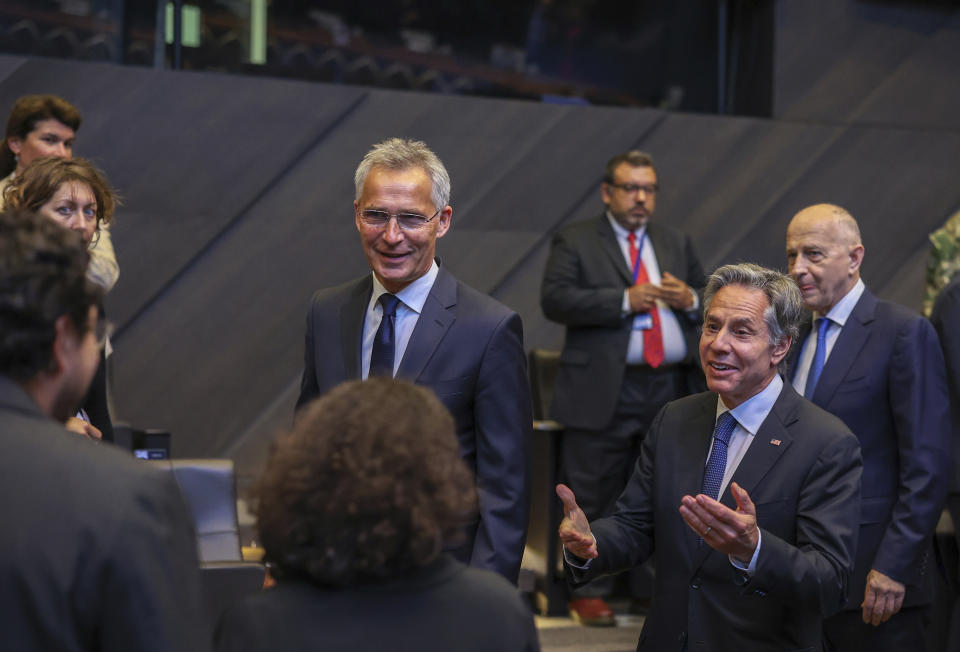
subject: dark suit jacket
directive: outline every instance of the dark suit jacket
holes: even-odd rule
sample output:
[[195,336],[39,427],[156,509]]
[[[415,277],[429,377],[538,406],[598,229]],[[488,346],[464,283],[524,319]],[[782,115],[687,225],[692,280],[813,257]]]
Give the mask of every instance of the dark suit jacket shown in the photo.
[[199,580],[195,538],[191,518],[172,479],[110,446],[95,444],[45,417],[21,387],[0,375],[0,523],[0,602],[3,606],[1,648],[11,650],[190,651],[208,649],[209,635],[200,624]]
[[[677,512],[683,496],[700,492],[715,419],[717,395],[707,392],[668,403],[657,416],[645,441],[634,473],[619,500],[615,515],[590,523],[600,552],[588,572],[572,571],[578,581],[638,565],[656,552],[656,576],[652,607],[641,634],[637,650],[714,650],[819,650],[821,618],[839,609],[852,570],[857,530],[861,465],[858,441],[839,420],[804,400],[786,382],[782,391],[731,479],[748,491],[755,505],[762,538],[755,574],[748,578],[732,566],[728,557],[702,544]],[[721,497],[722,504],[737,509],[728,486]]]
[[224,614],[217,632],[218,652],[328,651],[359,652],[394,650],[484,652],[536,652],[539,647],[531,613],[513,586],[493,573],[468,567],[448,557],[443,558],[406,577],[338,589],[317,586],[301,581],[282,581],[277,587],[247,599]]
[[[556,381],[551,416],[568,427],[598,431],[607,426],[613,417],[626,365],[625,361],[632,325],[632,316],[624,317],[621,312],[624,290],[633,284],[633,280],[606,214],[569,225],[555,235],[541,286],[541,306],[547,318],[567,326],[566,337]],[[695,254],[689,237],[659,222],[649,221],[647,227],[648,238],[654,249],[661,272],[669,272],[697,291],[704,287],[704,272]],[[699,318],[686,312],[675,312],[686,340],[688,381],[691,391],[702,391],[705,387],[698,360],[697,329]]]
[[[493,570],[516,582],[526,536],[528,508],[527,447],[533,420],[520,317],[497,301],[462,284],[441,267],[398,368],[397,376],[432,389],[454,417],[462,456],[476,475],[480,509],[479,522],[474,524],[470,550],[458,555],[473,566]],[[307,319],[305,361],[298,407],[344,381],[361,377],[361,342],[365,314],[372,291],[371,274],[337,287],[318,291],[313,297]]]
[[[819,378],[811,401],[840,418],[858,436],[863,454],[862,506],[856,568],[845,608],[858,610],[863,599],[867,572],[873,568],[908,586],[904,606],[928,602],[931,598],[930,578],[933,568],[931,537],[942,510],[948,482],[950,451],[948,402],[943,359],[936,334],[930,323],[912,310],[878,299],[866,289],[841,331]],[[790,357],[792,369],[812,325],[807,322]]]
[[108,397],[106,376],[107,368],[107,361],[105,353],[101,350],[100,362],[91,383],[86,397],[81,407],[87,414],[92,424],[101,431],[103,441],[113,443],[114,436],[108,404]]
[[[937,296],[931,316],[931,321],[938,334],[945,359],[952,417],[953,469],[950,487],[951,493],[960,493],[960,276],[956,276]],[[955,524],[958,535],[960,535],[960,524]]]

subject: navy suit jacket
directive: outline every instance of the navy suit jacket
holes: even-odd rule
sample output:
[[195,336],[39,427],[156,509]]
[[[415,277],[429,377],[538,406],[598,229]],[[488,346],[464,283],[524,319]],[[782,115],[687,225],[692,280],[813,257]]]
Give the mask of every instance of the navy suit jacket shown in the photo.
[[[493,299],[461,283],[441,266],[395,375],[432,389],[454,417],[462,456],[476,476],[479,502],[479,521],[470,527],[470,549],[455,553],[473,566],[493,570],[516,583],[525,542],[529,506],[527,448],[533,421],[520,316]],[[304,368],[297,408],[343,381],[360,378],[363,323],[373,286],[371,274],[337,287],[321,290],[314,294],[307,318]]]
[[[654,599],[639,640],[638,650],[753,650],[820,649],[820,622],[840,607],[853,566],[859,507],[861,463],[858,441],[839,420],[805,400],[786,383],[731,479],[752,496],[762,539],[754,575],[748,577],[731,565],[728,557],[699,542],[678,511],[683,496],[699,494],[715,421],[717,394],[706,392],[670,402],[659,412],[643,444],[641,457],[613,515],[590,523],[599,553],[587,572],[572,570],[576,582],[639,565],[652,554],[657,555]],[[720,497],[722,504],[737,509],[728,486]]]
[[[613,418],[626,366],[625,360],[632,326],[632,316],[622,314],[623,292],[634,283],[606,214],[597,217],[569,225],[555,235],[541,285],[541,306],[548,319],[564,324],[567,328],[554,391],[551,416],[568,427],[592,430],[604,429]],[[651,221],[647,225],[648,238],[654,249],[661,272],[669,272],[698,292],[704,287],[704,271],[694,252],[690,237],[662,223]],[[687,348],[686,366],[690,391],[703,391],[705,386],[699,364],[697,338],[698,316],[682,311],[675,311]]]
[[[863,598],[867,573],[873,568],[908,586],[904,606],[926,603],[931,599],[930,575],[933,569],[931,538],[942,510],[948,484],[950,455],[950,427],[943,357],[935,331],[926,319],[902,306],[877,299],[869,290],[865,290],[839,335],[823,369],[811,400],[840,419],[858,436],[863,454],[862,504],[857,562],[846,609],[859,609]],[[807,322],[790,357],[792,369],[812,325]]]

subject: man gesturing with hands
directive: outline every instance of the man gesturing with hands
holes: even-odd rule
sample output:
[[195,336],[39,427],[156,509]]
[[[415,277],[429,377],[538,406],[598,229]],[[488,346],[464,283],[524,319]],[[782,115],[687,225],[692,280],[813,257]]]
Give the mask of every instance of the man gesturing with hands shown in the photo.
[[721,266],[710,278],[704,295],[705,317],[698,351],[710,391],[668,403],[654,419],[634,471],[613,515],[589,523],[567,486],[556,487],[566,513],[559,532],[574,585],[637,565],[656,553],[656,575],[653,605],[640,637],[639,650],[728,649],[746,650],[812,648],[820,645],[820,620],[841,607],[853,565],[859,508],[861,461],[858,441],[840,421],[802,398],[777,373],[796,333],[801,313],[801,297],[795,284],[784,274],[749,264]]

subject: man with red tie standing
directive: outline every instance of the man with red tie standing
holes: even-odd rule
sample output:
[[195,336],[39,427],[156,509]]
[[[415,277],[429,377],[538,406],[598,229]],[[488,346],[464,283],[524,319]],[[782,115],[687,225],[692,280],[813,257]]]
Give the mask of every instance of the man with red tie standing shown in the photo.
[[[641,444],[654,416],[665,403],[705,388],[697,357],[698,293],[704,285],[704,273],[688,236],[667,225],[649,221],[655,209],[659,181],[650,155],[634,150],[615,156],[607,163],[600,192],[607,210],[598,217],[568,225],[555,235],[541,288],[541,304],[546,317],[567,327],[550,416],[565,425],[561,473],[590,521],[611,514],[638,457]],[[587,625],[614,625],[613,615],[603,598],[610,594],[611,578],[603,578],[575,591],[570,606],[574,616]],[[647,592],[642,572],[630,581],[634,598]]]

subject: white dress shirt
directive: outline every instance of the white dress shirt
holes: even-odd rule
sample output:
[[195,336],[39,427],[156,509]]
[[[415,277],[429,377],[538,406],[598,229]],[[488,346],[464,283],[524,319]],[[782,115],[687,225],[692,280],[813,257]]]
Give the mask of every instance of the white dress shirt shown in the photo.
[[[395,295],[400,301],[397,306],[395,320],[395,341],[393,374],[396,374],[414,329],[440,269],[434,260],[428,272],[405,287]],[[373,290],[367,309],[364,322],[361,356],[361,378],[368,379],[373,342],[383,317],[383,309],[378,300],[381,295],[388,292],[372,272],[373,276]]]
[[[678,320],[672,309],[664,301],[657,300],[657,309],[660,319],[661,334],[664,347],[664,364],[681,363],[686,357],[686,343]],[[655,252],[649,237],[645,237],[645,226],[634,231],[637,246],[642,246],[640,257],[646,271],[650,283],[660,286],[662,278]],[[631,333],[626,359],[627,364],[646,364],[643,353],[643,329],[634,328]],[[624,228],[607,211],[607,217],[613,229],[628,269],[633,270],[631,260],[629,243],[627,239],[630,232]],[[626,316],[631,313],[628,290],[624,291],[622,311]],[[694,303],[690,310],[697,310],[700,298],[693,291]]]
[[[729,441],[725,470],[718,496],[722,495],[759,430],[782,391],[783,381],[777,373],[763,390],[730,411],[737,423]],[[756,548],[748,565],[744,566],[732,556],[728,556],[731,564],[748,574],[754,573],[762,541],[762,535],[758,525],[758,539]],[[716,414],[717,419],[728,409],[719,396]],[[714,442],[711,437],[711,452]]]

